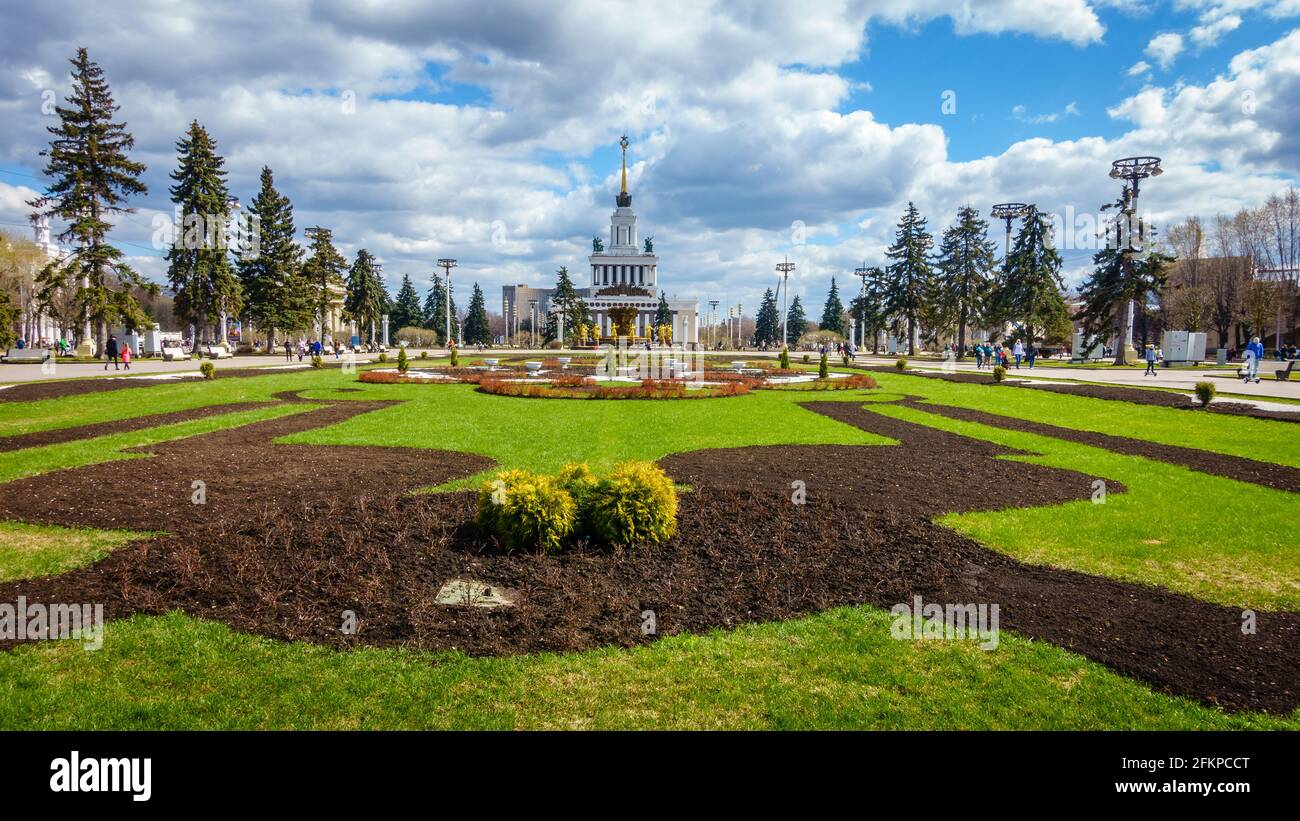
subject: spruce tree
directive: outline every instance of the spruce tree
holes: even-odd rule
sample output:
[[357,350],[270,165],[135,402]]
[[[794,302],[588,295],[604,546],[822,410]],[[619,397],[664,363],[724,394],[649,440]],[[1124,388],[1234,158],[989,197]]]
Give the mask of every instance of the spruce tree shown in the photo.
[[250,217],[255,223],[256,240],[255,247],[245,250],[238,259],[238,271],[245,299],[245,312],[256,328],[263,329],[267,333],[268,349],[274,348],[276,330],[287,333],[304,330],[311,325],[313,307],[302,269],[303,250],[295,240],[296,233],[291,202],[275,189],[272,169],[264,167],[260,175],[261,187],[250,207]]
[[886,275],[883,269],[876,267],[868,268],[868,275],[860,292],[850,303],[849,312],[855,319],[862,333],[863,341],[870,337],[873,353],[877,352],[879,332],[885,329],[888,323],[888,315],[884,308]]
[[[1130,243],[1120,232],[1128,230],[1126,210],[1127,194],[1118,201],[1102,207],[1102,211],[1114,207],[1119,209],[1121,219],[1106,233],[1106,241],[1093,257],[1094,270],[1080,287],[1079,292],[1083,304],[1074,318],[1081,322],[1085,344],[1110,332],[1116,340],[1114,365],[1126,364],[1126,340],[1122,338],[1129,302],[1142,305],[1165,285],[1168,268],[1173,261],[1173,257],[1154,251],[1136,255]],[[1153,243],[1155,231],[1137,221],[1133,227],[1142,242]]]
[[1069,317],[1063,295],[1064,286],[1060,276],[1061,258],[1051,244],[1049,221],[1031,205],[1013,245],[1003,276],[996,285],[989,301],[989,314],[996,322],[1010,322],[1017,327],[1014,335],[1030,343],[1041,336],[1068,323]]
[[368,331],[371,344],[377,341],[380,319],[385,307],[385,301],[381,279],[381,267],[370,252],[362,247],[358,252],[348,274],[346,285],[345,309],[351,318],[357,322],[363,335]]
[[825,303],[819,328],[822,330],[831,331],[845,336],[844,307],[840,299],[835,278],[832,278],[830,290]]
[[937,259],[936,298],[942,314],[955,318],[957,324],[958,358],[964,357],[967,326],[978,321],[988,293],[995,263],[996,245],[988,240],[988,224],[973,207],[966,206],[959,209],[957,223],[945,230],[941,240]]
[[[196,340],[207,335],[208,326],[226,316],[240,314],[242,289],[232,266],[226,241],[229,216],[229,194],[225,179],[224,159],[217,154],[214,140],[197,121],[193,121],[187,133],[177,142],[178,168],[170,176],[176,182],[169,190],[179,218],[168,254],[168,282],[174,294],[174,310],[178,318],[194,327]],[[218,327],[215,339],[224,343],[226,329]]]
[[662,292],[657,306],[654,323],[656,327],[672,327],[672,313],[667,301],[665,292]]
[[910,200],[906,211],[898,226],[895,241],[885,254],[891,261],[885,270],[886,275],[883,282],[883,309],[886,314],[900,317],[905,321],[909,355],[915,355],[916,327],[925,299],[931,292],[932,273],[928,257],[934,240],[926,228],[927,223]]
[[779,309],[772,289],[766,289],[756,316],[754,343],[759,346],[774,345],[778,343],[781,334]]
[[476,281],[473,287],[466,318],[464,323],[463,344],[474,345],[478,344],[491,345],[492,339],[489,318],[486,308],[484,295]]
[[[438,346],[447,346],[446,331],[446,290],[440,276],[434,273],[432,285],[427,295],[424,305],[425,326],[434,331]],[[460,324],[455,305],[453,300],[451,307],[451,330],[452,340],[460,337]]]
[[333,304],[345,290],[344,278],[348,269],[348,262],[332,243],[332,231],[319,225],[304,230],[310,241],[309,254],[302,267],[304,285],[312,311],[319,328],[319,339],[323,340],[328,328],[328,317]]
[[566,267],[562,265],[557,271],[557,283],[550,302],[557,310],[548,313],[545,320],[544,339],[549,342],[559,338],[559,314],[563,312],[565,345],[576,339],[582,325],[592,325],[592,319],[590,311],[585,301],[579,295],[572,282]]
[[390,328],[397,330],[405,327],[418,326],[422,324],[423,316],[418,294],[409,275],[404,275],[390,317]]
[[807,320],[800,298],[797,294],[792,300],[788,309],[786,321],[787,344],[792,345],[796,344],[806,331]]
[[85,327],[93,324],[97,355],[103,356],[109,324],[120,322],[132,328],[141,326],[148,320],[137,299],[137,290],[157,295],[159,289],[124,262],[122,252],[107,242],[112,216],[135,211],[124,204],[130,196],[147,194],[147,187],[139,180],[146,166],[127,157],[135,142],[124,123],[112,120],[118,109],[100,66],[89,59],[86,48],[79,48],[72,64],[72,91],[64,106],[55,106],[59,124],[46,129],[53,137],[49,148],[40,154],[48,158],[44,173],[51,181],[46,194],[29,202],[38,214],[68,223],[58,238],[74,247],[70,254],[47,265],[39,274],[39,304],[49,307],[72,288]]

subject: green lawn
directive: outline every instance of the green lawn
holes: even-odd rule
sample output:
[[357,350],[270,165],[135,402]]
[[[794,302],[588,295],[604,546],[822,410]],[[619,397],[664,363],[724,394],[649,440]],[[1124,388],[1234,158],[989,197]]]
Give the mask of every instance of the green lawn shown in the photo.
[[[890,639],[887,612],[855,606],[783,623],[754,625],[704,636],[671,636],[644,648],[502,658],[370,649],[340,652],[235,633],[219,624],[178,614],[111,623],[102,651],[84,651],[75,641],[33,645],[0,654],[0,728],[381,727],[1056,728],[1300,728],[1300,716],[1231,715],[1159,693],[1056,646],[1004,634],[998,650],[987,652],[962,642],[907,642]],[[803,401],[857,401],[883,413],[1041,453],[1024,459],[1127,484],[1129,493],[1110,493],[1104,506],[1088,502],[945,517],[944,523],[1018,558],[1155,584],[1233,606],[1295,609],[1300,601],[1300,550],[1286,540],[1296,513],[1293,495],[1100,449],[953,420],[884,403],[902,394],[1055,424],[1204,448],[1287,464],[1300,464],[1300,448],[1286,423],[1192,413],[1045,393],[956,384],[899,374],[875,374],[883,389],[874,393],[763,391],[736,398],[666,402],[519,399],[478,394],[470,386],[370,385],[334,370],[127,390],[37,403],[0,403],[0,430],[13,433],[207,405],[267,399],[280,390],[303,389],[307,398],[398,399],[406,403],[286,438],[293,442],[413,446],[478,452],[509,466],[551,469],[578,459],[600,469],[625,458],[653,458],[683,450],[783,443],[889,444],[877,437],[798,407]],[[121,449],[307,409],[284,405],[0,455],[0,480],[129,455]],[[58,571],[96,558],[131,537],[127,534],[25,526],[0,523],[0,579]],[[42,414],[38,422],[24,421],[23,405]]]

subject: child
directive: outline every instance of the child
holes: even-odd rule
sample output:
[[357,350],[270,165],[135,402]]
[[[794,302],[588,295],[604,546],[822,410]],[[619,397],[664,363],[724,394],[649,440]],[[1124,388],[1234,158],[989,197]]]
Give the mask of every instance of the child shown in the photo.
[[121,360],[125,370],[129,371],[133,353],[131,345],[128,343],[122,346],[121,351]]

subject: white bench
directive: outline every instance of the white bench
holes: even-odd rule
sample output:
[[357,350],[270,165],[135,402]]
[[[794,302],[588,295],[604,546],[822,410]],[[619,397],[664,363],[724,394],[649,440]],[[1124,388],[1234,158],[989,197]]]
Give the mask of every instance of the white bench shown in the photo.
[[189,355],[180,347],[174,347],[164,346],[161,350],[163,361],[176,361],[190,359]]
[[217,359],[232,358],[233,354],[227,346],[223,345],[207,345],[207,356],[212,359]]
[[49,349],[39,348],[25,348],[21,349],[13,348],[8,350],[2,361],[11,364],[41,364],[52,358]]

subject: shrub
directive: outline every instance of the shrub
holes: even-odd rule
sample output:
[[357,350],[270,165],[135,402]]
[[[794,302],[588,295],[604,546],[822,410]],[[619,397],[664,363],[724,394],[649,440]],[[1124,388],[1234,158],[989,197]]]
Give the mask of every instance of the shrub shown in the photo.
[[428,351],[424,350],[423,349],[420,353],[420,358],[423,359],[427,359],[428,355]]
[[790,360],[788,346],[783,346],[780,353],[778,362],[781,369],[789,370],[790,366]]
[[382,352],[377,356],[377,361],[381,363],[387,363],[388,359],[386,352]]
[[822,353],[820,357],[819,370],[819,378],[824,379],[828,378],[829,374],[827,354]]
[[210,380],[215,378],[215,365],[210,361],[203,361],[200,365],[200,371],[202,374],[204,379]]
[[508,549],[537,550],[543,552],[557,552],[573,533],[578,512],[572,497],[555,478],[520,470],[508,470],[499,473],[481,487],[478,498],[478,524],[500,537]]
[[1216,394],[1217,390],[1215,384],[1207,381],[1203,381],[1195,383],[1194,390],[1203,407],[1207,407]]
[[405,347],[401,347],[399,351],[397,359],[397,368],[399,372],[404,374],[408,371],[409,365],[409,361]]
[[906,357],[901,356],[896,359],[895,366],[898,371],[904,371],[907,366],[907,361]]
[[843,367],[848,367],[850,364],[850,358],[847,353],[841,355]]
[[657,466],[648,462],[631,461],[621,465],[591,488],[585,497],[584,518],[589,524],[592,536],[598,541],[614,545],[657,544],[671,538],[676,528],[677,496],[671,479]]
[[810,355],[806,353],[802,355],[802,362],[806,364],[810,362]]
[[453,367],[457,367],[459,364],[458,349],[453,345],[450,349],[450,365]]
[[323,358],[317,354],[312,356],[311,361],[311,366],[318,369],[323,367]]
[[998,365],[993,368],[992,374],[994,382],[1002,382],[1006,374],[1006,367]]

